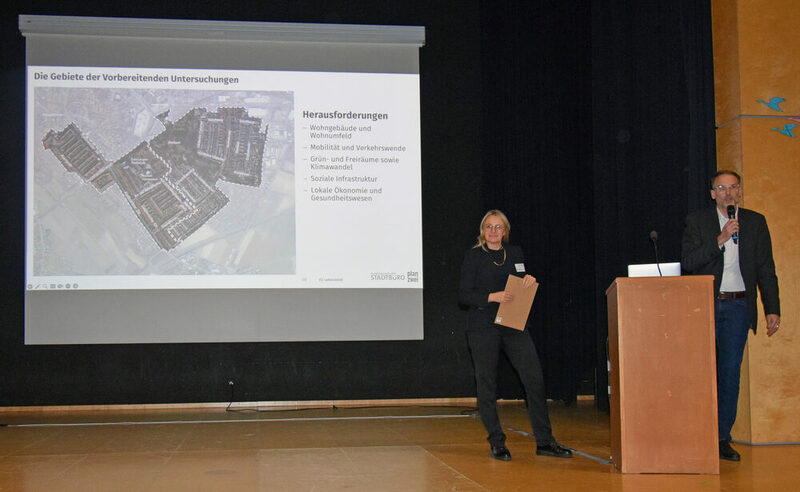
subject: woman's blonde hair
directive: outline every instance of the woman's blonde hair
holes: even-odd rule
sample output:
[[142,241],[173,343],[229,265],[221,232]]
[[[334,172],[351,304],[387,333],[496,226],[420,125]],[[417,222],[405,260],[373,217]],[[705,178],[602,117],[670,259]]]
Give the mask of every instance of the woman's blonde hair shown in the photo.
[[486,213],[480,223],[478,241],[473,247],[475,248],[479,247],[487,251],[486,244],[486,240],[484,234],[484,224],[489,217],[494,216],[500,219],[505,227],[502,241],[505,245],[509,242],[510,224],[506,216],[501,210],[493,209]]

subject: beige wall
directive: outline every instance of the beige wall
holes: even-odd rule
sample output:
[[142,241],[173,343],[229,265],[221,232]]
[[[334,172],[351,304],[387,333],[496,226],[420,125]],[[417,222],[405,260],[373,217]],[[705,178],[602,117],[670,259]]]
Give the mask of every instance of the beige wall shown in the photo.
[[[744,206],[759,211],[766,216],[770,228],[781,293],[782,315],[781,330],[771,338],[766,336],[763,322],[758,335],[750,337],[744,358],[739,413],[733,432],[734,439],[753,443],[800,442],[800,324],[800,306],[797,301],[800,290],[800,167],[800,2],[786,0],[712,0],[715,76],[718,168],[739,170],[743,177]],[[773,97],[783,97],[782,112],[775,111],[756,100],[768,100]],[[787,124],[797,124],[793,138],[778,132]]]

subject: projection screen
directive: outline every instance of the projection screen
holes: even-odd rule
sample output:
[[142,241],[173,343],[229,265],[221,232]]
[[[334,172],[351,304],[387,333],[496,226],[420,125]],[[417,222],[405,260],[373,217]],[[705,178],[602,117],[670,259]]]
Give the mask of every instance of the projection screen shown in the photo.
[[425,44],[423,27],[266,23],[40,16],[22,15],[19,20],[27,55],[25,344],[165,343],[380,340],[422,339],[422,279],[419,87],[418,49]]

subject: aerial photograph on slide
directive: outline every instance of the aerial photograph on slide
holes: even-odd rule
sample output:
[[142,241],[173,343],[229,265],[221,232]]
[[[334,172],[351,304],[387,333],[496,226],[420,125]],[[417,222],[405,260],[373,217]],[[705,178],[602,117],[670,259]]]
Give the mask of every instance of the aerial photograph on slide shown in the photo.
[[33,126],[35,143],[32,158],[33,201],[32,206],[33,274],[42,276],[111,275],[252,275],[289,274],[295,273],[294,100],[293,92],[38,87],[34,89]]

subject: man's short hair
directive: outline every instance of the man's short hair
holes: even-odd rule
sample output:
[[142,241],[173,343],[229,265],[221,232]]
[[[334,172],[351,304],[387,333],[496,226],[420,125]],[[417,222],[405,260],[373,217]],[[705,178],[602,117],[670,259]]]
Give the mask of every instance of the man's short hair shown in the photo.
[[737,181],[741,184],[741,176],[737,172],[730,170],[720,170],[715,173],[712,177],[710,181],[710,188],[713,189],[715,180],[720,176],[725,175],[730,175],[736,177]]

